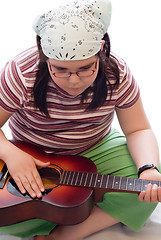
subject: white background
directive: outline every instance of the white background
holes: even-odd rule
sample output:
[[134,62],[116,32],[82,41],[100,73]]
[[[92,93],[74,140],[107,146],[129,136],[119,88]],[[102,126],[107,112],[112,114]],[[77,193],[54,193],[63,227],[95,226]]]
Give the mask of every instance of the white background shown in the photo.
[[[113,6],[113,11],[111,25],[109,29],[109,34],[111,39],[112,51],[126,60],[132,71],[140,86],[142,98],[147,115],[157,137],[159,143],[161,146],[161,132],[160,128],[161,112],[160,108],[161,98],[160,87],[161,89],[161,9],[161,0],[112,0]],[[27,48],[35,45],[35,34],[32,28],[32,23],[35,17],[44,10],[52,8],[52,2],[55,2],[59,0],[30,0],[26,1],[20,0],[6,0],[1,2],[0,9],[0,68],[2,68],[8,60]],[[10,133],[6,124],[4,130],[7,137],[10,138]],[[118,127],[118,124],[115,118],[114,126]]]

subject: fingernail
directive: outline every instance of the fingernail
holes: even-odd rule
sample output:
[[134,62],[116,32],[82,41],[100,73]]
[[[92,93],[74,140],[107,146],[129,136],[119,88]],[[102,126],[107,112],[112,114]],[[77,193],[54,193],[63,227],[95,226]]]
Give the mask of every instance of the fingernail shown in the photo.
[[42,194],[40,193],[36,196],[39,198],[43,197],[42,196]]
[[153,184],[152,188],[155,189],[159,186],[157,184]]

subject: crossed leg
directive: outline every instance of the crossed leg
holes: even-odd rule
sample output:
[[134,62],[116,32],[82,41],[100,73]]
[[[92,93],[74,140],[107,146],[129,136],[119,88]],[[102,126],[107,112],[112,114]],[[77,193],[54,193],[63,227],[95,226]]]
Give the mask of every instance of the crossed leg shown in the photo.
[[47,236],[37,236],[33,239],[36,240],[79,240],[99,231],[111,226],[119,222],[119,221],[108,214],[100,208],[99,207],[95,205],[95,206],[92,211],[90,216],[83,222],[79,224],[75,225],[67,226],[58,226]]

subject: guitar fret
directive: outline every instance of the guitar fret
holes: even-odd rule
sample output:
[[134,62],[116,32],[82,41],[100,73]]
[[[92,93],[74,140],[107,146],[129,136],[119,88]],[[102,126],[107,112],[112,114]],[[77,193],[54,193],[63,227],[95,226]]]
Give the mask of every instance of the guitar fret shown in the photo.
[[113,184],[114,180],[113,182],[114,179],[114,176],[113,175],[109,175],[109,177],[108,181],[109,179],[108,184],[108,188],[111,189],[112,189]]
[[63,171],[61,175],[60,182],[61,185],[64,177],[64,175],[65,171]]
[[101,182],[100,181],[100,186],[98,187],[102,188],[100,187],[105,188],[106,186],[106,175],[102,175]]
[[91,185],[92,187],[96,187],[95,182],[96,184],[97,179],[97,175],[99,175],[94,173],[93,176]]
[[106,188],[107,188],[109,180],[109,175],[107,175]]
[[114,187],[115,181],[115,177],[114,175],[112,185],[112,190]]
[[67,175],[65,184],[68,184],[69,174],[70,176],[70,171],[67,171]]
[[83,176],[81,182],[81,186],[84,187],[85,187],[85,182],[87,177],[87,173],[85,172],[84,171]]
[[119,185],[119,189],[120,189],[122,180],[122,177],[120,177]]
[[114,183],[113,188],[116,189],[120,189],[120,177],[116,176],[114,178]]
[[92,177],[93,177],[93,173],[88,173],[87,178],[86,185],[87,187],[91,187]]
[[141,180],[141,191],[143,191],[143,180]]
[[77,172],[77,175],[76,180],[74,185],[77,185],[78,178],[79,176],[79,172]]
[[100,183],[100,188],[102,186],[103,180],[103,176],[105,175],[102,175]]
[[97,182],[98,174],[96,174],[95,183],[94,182],[94,187],[96,187]]
[[70,181],[69,183],[71,186],[74,178],[75,172],[71,171],[70,174]]
[[134,187],[134,178],[129,178],[128,183],[128,190],[133,191]]
[[78,176],[77,185],[81,186],[79,185],[82,185],[80,183],[82,175],[82,172],[79,172]]
[[73,182],[75,175],[76,172],[73,172],[72,181],[71,179],[71,184],[72,186]]
[[63,180],[63,184],[65,184],[66,179],[67,175],[67,171],[65,171],[65,175]]
[[142,182],[140,179],[135,179],[135,191],[140,192],[141,192],[141,188]]
[[152,185],[156,184],[159,188],[160,186],[160,184],[161,182],[156,181],[152,180],[151,183]]
[[135,191],[136,179],[134,179],[133,191]]
[[99,188],[103,188],[103,183],[102,185],[103,180],[103,176],[105,175],[98,174],[96,175],[95,186],[93,187]]
[[91,174],[91,180],[90,178],[89,188],[91,186],[92,182],[93,174]]
[[112,189],[111,188],[111,175],[109,175],[108,182],[108,188]]
[[126,185],[127,181],[125,177],[122,177],[121,183],[121,187],[119,187],[123,190],[126,190]]
[[82,184],[83,176],[84,178],[84,173],[82,173],[81,179],[80,182],[80,186]]
[[71,175],[71,171],[69,171],[69,175],[67,180],[67,184],[69,184],[70,177]]
[[86,173],[86,177],[85,181],[84,186],[86,186],[88,175],[88,173]]
[[68,181],[68,176],[69,178],[68,174],[69,176],[69,171],[66,171],[65,178],[64,179],[64,183],[62,183],[66,185]]
[[126,180],[126,189],[127,191],[128,183],[128,177]]

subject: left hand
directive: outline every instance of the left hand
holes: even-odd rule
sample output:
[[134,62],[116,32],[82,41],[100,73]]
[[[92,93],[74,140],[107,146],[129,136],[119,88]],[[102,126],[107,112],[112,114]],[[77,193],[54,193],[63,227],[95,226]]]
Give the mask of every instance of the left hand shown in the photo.
[[[156,203],[161,202],[161,187],[159,187],[156,185],[148,184],[146,191],[142,191],[139,195],[138,197],[139,201],[142,201]],[[161,174],[155,169],[148,169],[140,174],[140,179],[152,180],[157,181],[161,181]]]

